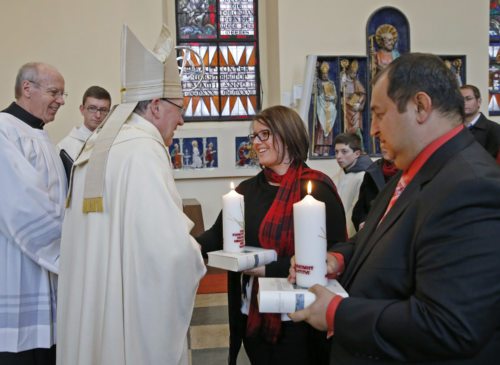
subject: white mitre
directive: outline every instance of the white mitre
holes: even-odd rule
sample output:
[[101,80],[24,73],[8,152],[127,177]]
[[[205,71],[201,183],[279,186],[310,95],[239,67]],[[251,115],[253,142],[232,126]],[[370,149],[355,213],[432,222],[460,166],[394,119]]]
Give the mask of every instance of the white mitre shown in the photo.
[[[84,213],[95,212],[103,212],[103,195],[106,166],[109,151],[122,126],[128,119],[133,112],[138,102],[160,98],[183,98],[182,90],[174,43],[169,29],[164,25],[153,51],[147,50],[125,24],[122,33],[121,78],[122,83],[121,98],[122,103],[115,107],[98,129],[93,148],[88,161],[88,169],[85,177],[83,211]],[[72,175],[68,193],[67,206],[70,205],[73,174]],[[83,164],[77,158],[75,162],[74,169]]]
[[171,33],[167,27],[163,25],[160,35],[153,51],[147,50],[125,24],[122,33],[121,77],[122,83],[122,103],[127,103],[154,99],[155,98],[183,98],[181,83],[176,58],[176,54],[174,44]]

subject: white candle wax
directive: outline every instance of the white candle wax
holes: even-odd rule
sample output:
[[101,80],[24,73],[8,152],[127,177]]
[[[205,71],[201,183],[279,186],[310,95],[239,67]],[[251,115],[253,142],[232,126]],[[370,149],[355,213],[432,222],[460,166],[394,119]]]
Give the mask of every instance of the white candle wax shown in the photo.
[[316,284],[326,285],[327,281],[326,275],[327,271],[326,260],[327,251],[326,232],[326,219],[325,204],[315,199],[310,195],[306,195],[300,202],[293,204],[294,228],[296,271],[296,281],[298,286],[308,288]]
[[223,250],[227,252],[241,252],[245,245],[244,214],[244,199],[242,195],[233,190],[223,196]]

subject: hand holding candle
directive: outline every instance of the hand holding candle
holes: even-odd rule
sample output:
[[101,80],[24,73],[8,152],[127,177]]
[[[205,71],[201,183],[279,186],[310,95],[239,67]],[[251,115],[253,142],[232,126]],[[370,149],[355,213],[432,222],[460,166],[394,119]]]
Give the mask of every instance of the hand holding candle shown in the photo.
[[298,286],[308,288],[316,284],[327,285],[327,280],[326,275],[327,271],[326,262],[327,249],[326,234],[326,215],[325,204],[315,199],[310,195],[312,187],[309,180],[308,187],[308,194],[300,201],[293,205],[295,247],[296,273],[296,282]]
[[223,250],[227,252],[241,252],[245,245],[244,214],[244,200],[243,196],[235,191],[233,182],[231,182],[231,191],[223,196]]

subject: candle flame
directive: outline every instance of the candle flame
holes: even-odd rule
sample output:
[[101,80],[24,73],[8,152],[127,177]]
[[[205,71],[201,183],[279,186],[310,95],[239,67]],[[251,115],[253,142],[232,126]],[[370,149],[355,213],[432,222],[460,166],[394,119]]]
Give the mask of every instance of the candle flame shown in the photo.
[[307,185],[307,193],[310,194],[311,194],[312,188],[312,184],[310,180]]
[[235,186],[234,187],[234,183],[235,182],[231,181],[230,186],[231,190],[234,190]]

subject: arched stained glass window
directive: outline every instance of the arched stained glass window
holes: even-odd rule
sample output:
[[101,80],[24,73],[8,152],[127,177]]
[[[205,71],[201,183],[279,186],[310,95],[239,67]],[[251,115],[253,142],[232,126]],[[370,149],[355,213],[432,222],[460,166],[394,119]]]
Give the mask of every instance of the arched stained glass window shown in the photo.
[[[257,0],[176,0],[177,42],[185,62],[182,80],[186,109],[185,119],[194,121],[233,120],[248,120],[260,109],[260,88],[257,25]],[[204,67],[204,74],[201,82],[199,82],[202,72]]]

